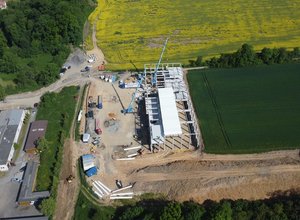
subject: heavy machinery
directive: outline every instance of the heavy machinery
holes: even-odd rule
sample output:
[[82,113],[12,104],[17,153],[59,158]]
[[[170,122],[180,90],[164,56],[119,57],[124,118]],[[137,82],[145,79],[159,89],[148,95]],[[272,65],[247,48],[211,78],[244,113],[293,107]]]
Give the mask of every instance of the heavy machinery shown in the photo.
[[155,71],[152,75],[152,87],[156,87],[157,81],[157,72],[160,64],[162,60],[163,55],[167,45],[169,38],[167,38],[164,44],[160,57],[156,65]]
[[67,183],[71,183],[75,177],[73,175],[69,175],[66,179]]
[[138,85],[135,90],[135,92],[133,94],[129,105],[128,108],[122,110],[121,112],[125,114],[129,113],[133,113],[134,112],[133,107],[134,106],[132,106],[135,99],[135,98],[138,88],[140,88],[141,85],[144,77],[140,77],[142,78],[138,79]]
[[[128,108],[122,110],[121,112],[125,114],[129,113],[133,113],[133,106],[132,106],[135,99],[138,88],[140,88],[145,77],[146,77],[145,74],[139,74],[138,81],[138,85],[135,90],[135,91],[132,96],[132,98],[128,107]],[[163,55],[165,51],[169,38],[170,37],[168,37],[165,42],[159,59],[156,65],[156,67],[154,73],[152,75],[152,87],[156,87],[157,81],[157,72],[160,64],[162,60]],[[135,66],[132,62],[131,63]],[[135,68],[137,69],[136,66]]]

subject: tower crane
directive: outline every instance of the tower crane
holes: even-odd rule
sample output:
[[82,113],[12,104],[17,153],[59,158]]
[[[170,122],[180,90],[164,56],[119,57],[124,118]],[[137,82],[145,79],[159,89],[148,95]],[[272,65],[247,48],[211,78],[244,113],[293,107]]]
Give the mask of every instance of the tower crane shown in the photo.
[[[121,112],[125,114],[129,113],[133,113],[133,106],[132,106],[138,89],[142,84],[143,81],[145,77],[145,74],[141,74],[141,76],[138,80],[138,84],[136,88],[134,93],[133,94],[129,105],[128,108],[122,110]],[[152,75],[152,86],[155,87],[156,87],[157,81],[157,72],[162,59],[164,53],[169,39],[169,37],[168,37],[165,42],[159,59],[156,65],[155,71]],[[136,67],[135,67],[137,71],[138,71]],[[133,65],[135,66],[134,63]]]
[[155,71],[152,75],[152,86],[155,87],[156,87],[157,81],[157,72],[162,59],[164,53],[169,39],[169,37],[168,37],[165,42],[163,48],[159,59],[156,65]]

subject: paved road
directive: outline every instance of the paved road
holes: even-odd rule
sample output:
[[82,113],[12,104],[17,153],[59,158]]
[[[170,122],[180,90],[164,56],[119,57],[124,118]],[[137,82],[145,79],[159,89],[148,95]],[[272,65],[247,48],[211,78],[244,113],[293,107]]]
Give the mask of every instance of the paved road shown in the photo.
[[44,87],[36,91],[19,94],[11,95],[6,97],[4,101],[0,105],[0,109],[22,108],[33,107],[34,103],[39,102],[42,95],[47,92],[59,91],[60,90],[65,86],[78,85],[82,82],[88,80],[88,77],[86,77],[82,76],[78,70],[72,71],[66,73],[63,77],[56,82],[52,84],[47,87]]
[[78,65],[73,65],[71,69],[67,70],[65,74],[59,80],[52,84],[48,86],[35,91],[18,94],[7,96],[4,101],[5,102],[0,102],[0,109],[2,110],[16,108],[24,108],[33,107],[34,103],[39,102],[42,95],[47,92],[51,92],[60,91],[64,87],[74,85],[81,85],[91,80],[87,75],[94,76],[101,73],[96,69],[99,62],[93,64],[92,70],[88,73],[83,73],[79,71],[89,65],[85,60],[82,64]]
[[[11,182],[11,180],[15,175],[19,173],[19,171],[22,167],[22,166],[26,164],[27,158],[25,152],[21,149],[18,157],[15,163],[17,165],[12,167],[11,167],[4,177],[0,178],[0,219],[3,218],[13,217],[26,216],[30,216],[41,215],[41,213],[37,211],[35,207],[34,206],[26,207],[18,207],[16,203],[16,200],[18,195],[19,189],[21,184],[19,183]],[[30,122],[31,122],[35,120],[35,114],[32,114],[30,118]],[[25,136],[26,137],[29,129],[29,125],[28,123],[26,134]],[[26,138],[24,138],[22,145],[22,149],[26,141],[25,140]]]

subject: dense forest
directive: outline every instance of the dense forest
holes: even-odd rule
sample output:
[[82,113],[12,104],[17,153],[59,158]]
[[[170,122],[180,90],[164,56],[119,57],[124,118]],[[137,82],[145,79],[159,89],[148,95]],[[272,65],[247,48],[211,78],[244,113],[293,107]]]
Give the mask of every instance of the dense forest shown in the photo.
[[219,202],[208,200],[201,204],[190,201],[180,203],[172,201],[153,199],[145,199],[139,202],[130,205],[126,205],[115,208],[111,207],[95,206],[92,204],[80,193],[75,212],[75,219],[108,219],[131,220],[147,219],[174,220],[255,220],[296,220],[300,219],[300,194],[293,192],[288,192],[271,198],[263,200],[249,201],[240,199],[235,201],[231,200],[223,200]]
[[14,85],[6,85],[5,88],[0,85],[0,99],[6,94],[38,88],[49,84],[55,81],[59,76],[59,70],[70,52],[72,45],[79,46],[82,42],[82,32],[84,23],[92,9],[91,2],[88,0],[19,0],[15,1],[9,1],[7,9],[0,11],[0,78],[13,80]]
[[280,64],[298,62],[300,61],[300,51],[298,47],[294,48],[295,49],[289,51],[285,48],[264,48],[259,52],[255,52],[252,46],[248,44],[243,44],[236,52],[227,54],[223,54],[219,57],[214,57],[204,62],[203,61],[202,56],[198,56],[196,60],[190,60],[188,65],[192,67],[206,65],[212,68],[229,68],[251,66],[265,64],[269,65],[274,64]]

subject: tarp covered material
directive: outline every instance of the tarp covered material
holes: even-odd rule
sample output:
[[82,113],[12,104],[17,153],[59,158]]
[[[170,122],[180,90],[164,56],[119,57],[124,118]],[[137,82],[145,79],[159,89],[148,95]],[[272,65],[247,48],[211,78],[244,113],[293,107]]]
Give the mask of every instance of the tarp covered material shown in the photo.
[[88,177],[90,177],[97,174],[97,169],[95,166],[91,168],[85,172]]
[[82,155],[82,160],[83,170],[86,171],[95,166],[94,160],[94,156],[90,154],[85,154],[87,155]]
[[178,135],[182,134],[181,126],[176,105],[175,96],[172,88],[159,88],[158,91],[159,101],[160,105],[161,115],[163,127],[164,136],[169,136]]

